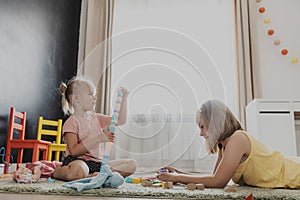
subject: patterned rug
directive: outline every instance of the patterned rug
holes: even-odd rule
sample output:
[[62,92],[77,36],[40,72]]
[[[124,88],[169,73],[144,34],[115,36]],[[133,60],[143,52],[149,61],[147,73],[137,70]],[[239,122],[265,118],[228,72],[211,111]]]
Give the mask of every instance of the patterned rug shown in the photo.
[[54,195],[68,195],[66,196],[74,195],[79,196],[83,195],[103,197],[135,198],[158,198],[165,199],[163,198],[174,199],[244,199],[252,193],[253,195],[253,199],[300,199],[300,190],[274,189],[266,189],[251,187],[239,186],[236,188],[236,192],[227,192],[223,189],[214,189],[196,190],[192,191],[188,190],[182,185],[175,185],[173,189],[154,188],[144,187],[139,184],[135,184],[125,183],[117,189],[105,188],[86,190],[80,193],[73,189],[68,188],[61,186],[64,182],[56,180],[52,183],[47,181],[47,179],[40,179],[38,183],[26,184],[20,184],[13,181],[9,178],[0,178],[0,193],[27,193]]

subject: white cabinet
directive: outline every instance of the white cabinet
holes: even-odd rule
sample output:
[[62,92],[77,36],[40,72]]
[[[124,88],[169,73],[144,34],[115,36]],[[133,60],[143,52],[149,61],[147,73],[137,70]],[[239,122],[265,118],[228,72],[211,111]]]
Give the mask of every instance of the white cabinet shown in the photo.
[[299,147],[300,141],[296,140],[300,138],[296,136],[296,130],[294,112],[300,112],[300,101],[275,101],[271,100],[255,99],[247,105],[246,110],[246,128],[247,132],[274,150],[280,151],[283,155],[288,156],[297,156],[297,143]]

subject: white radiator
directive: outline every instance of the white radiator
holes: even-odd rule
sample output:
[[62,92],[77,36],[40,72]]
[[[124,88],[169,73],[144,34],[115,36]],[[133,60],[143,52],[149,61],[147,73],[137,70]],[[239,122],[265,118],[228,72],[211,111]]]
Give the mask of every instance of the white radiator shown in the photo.
[[[153,115],[149,116],[142,114],[128,116],[126,125],[119,127],[116,133],[115,151],[114,155],[116,159],[132,158],[137,160],[138,166],[138,171],[151,171],[156,170],[160,167],[170,165],[186,170],[190,171],[207,172],[208,164],[210,167],[211,158],[205,157],[200,160],[198,158],[198,152],[203,142],[199,135],[199,130],[196,125],[195,120],[195,116],[190,114],[179,115]],[[202,166],[196,166],[200,163],[202,165],[204,161],[206,164]]]

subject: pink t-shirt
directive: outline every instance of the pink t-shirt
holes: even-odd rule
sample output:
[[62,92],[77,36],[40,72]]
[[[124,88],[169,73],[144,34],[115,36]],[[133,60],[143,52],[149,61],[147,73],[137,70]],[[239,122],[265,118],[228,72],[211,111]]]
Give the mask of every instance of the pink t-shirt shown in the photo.
[[[86,148],[85,142],[91,138],[95,137],[103,132],[103,128],[107,127],[110,125],[111,117],[109,116],[96,113],[91,113],[88,118],[87,116],[86,118],[82,117],[78,117],[74,115],[71,115],[65,122],[63,126],[63,136],[65,137],[66,132],[67,133],[72,133],[77,135],[78,140],[78,144],[82,143]],[[87,151],[84,155],[78,156],[78,158],[81,158],[85,160],[90,160],[98,162],[101,162],[102,158],[102,155],[100,149],[100,143],[99,143]],[[66,155],[67,157],[70,153],[68,146],[67,145],[66,151]]]

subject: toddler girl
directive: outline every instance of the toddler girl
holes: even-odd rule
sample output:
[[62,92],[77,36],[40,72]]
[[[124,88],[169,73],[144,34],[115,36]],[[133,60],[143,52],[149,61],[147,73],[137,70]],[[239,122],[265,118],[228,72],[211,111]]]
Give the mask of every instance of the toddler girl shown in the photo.
[[[100,149],[100,144],[104,142],[114,142],[114,134],[109,131],[105,131],[110,124],[111,117],[94,112],[96,101],[96,91],[95,87],[91,81],[81,78],[74,77],[66,84],[61,82],[60,91],[62,95],[62,108],[65,114],[69,114],[70,116],[65,122],[63,126],[63,136],[67,145],[66,154],[61,167],[57,167],[53,173],[53,178],[68,181],[84,178],[94,175],[100,171],[102,156]],[[123,160],[113,160],[108,163],[112,171],[116,171],[125,177],[134,173],[136,169],[136,161],[129,159]],[[122,88],[123,96],[120,109],[118,121],[118,125],[122,125],[126,122],[127,108],[126,98],[127,100],[128,91],[124,88]]]

